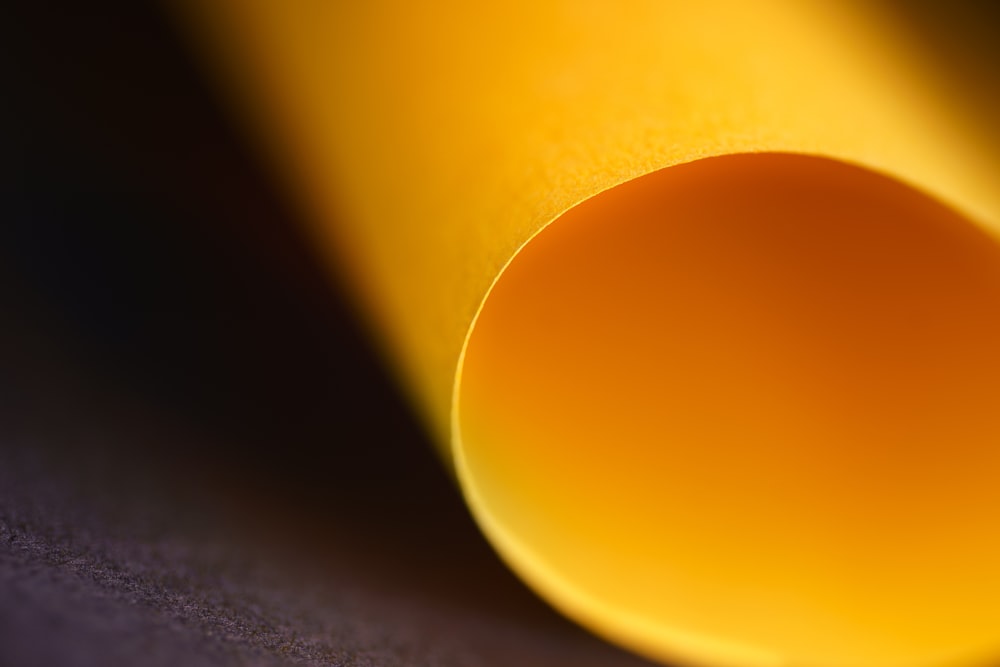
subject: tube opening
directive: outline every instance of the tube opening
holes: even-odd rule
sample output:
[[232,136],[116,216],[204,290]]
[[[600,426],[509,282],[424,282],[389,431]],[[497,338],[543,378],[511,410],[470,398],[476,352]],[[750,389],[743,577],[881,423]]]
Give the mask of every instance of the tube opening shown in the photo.
[[720,156],[662,170],[604,192],[563,214],[522,249],[494,285],[467,340],[456,393],[454,448],[461,483],[479,522],[506,560],[550,602],[594,630],[655,658],[719,665],[797,664],[836,667],[942,664],[986,654],[1000,645],[1000,386],[1000,245],[966,219],[917,190],[871,171],[825,158],[785,154]]

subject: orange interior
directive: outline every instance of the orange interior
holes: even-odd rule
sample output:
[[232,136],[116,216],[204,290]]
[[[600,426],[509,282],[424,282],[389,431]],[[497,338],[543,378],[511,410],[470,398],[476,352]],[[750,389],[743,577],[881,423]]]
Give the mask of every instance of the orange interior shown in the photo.
[[948,664],[987,656],[1000,642],[1000,246],[966,219],[914,189],[879,174],[832,160],[789,154],[755,154],[711,158],[652,173],[587,200],[544,229],[517,254],[486,298],[467,344],[456,396],[457,467],[474,511],[512,566],[568,614],[649,655],[711,665],[780,664],[835,667]]

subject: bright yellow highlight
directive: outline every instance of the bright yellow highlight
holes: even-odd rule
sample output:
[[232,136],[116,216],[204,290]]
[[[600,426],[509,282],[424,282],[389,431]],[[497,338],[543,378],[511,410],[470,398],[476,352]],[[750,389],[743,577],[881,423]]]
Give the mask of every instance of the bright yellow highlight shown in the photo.
[[953,212],[896,182],[854,167],[815,158],[765,154],[708,159],[645,176],[579,205],[537,236],[511,263],[484,305],[468,344],[460,389],[460,472],[487,530],[515,566],[562,608],[608,635],[660,657],[717,665],[928,665],[983,658],[1000,646],[1000,531],[996,530],[1000,483],[1000,246]]
[[927,86],[920,61],[866,2],[801,0],[410,2],[403,0],[179,0],[187,18],[305,209],[318,245],[344,273],[462,484],[475,516],[509,563],[546,598],[597,632],[654,657],[715,666],[902,667],[974,663],[1000,656],[998,545],[989,521],[1000,516],[997,397],[1000,255],[985,233],[1000,230],[1000,167],[969,129],[954,124],[966,109]]

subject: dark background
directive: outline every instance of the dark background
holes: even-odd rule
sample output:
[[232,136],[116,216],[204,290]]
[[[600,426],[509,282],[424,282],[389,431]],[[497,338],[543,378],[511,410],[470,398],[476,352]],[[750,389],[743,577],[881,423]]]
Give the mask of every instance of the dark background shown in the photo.
[[[476,529],[419,425],[384,370],[343,297],[298,231],[297,212],[252,153],[170,23],[150,3],[123,2],[6,3],[0,16],[0,665],[219,665],[244,664],[580,666],[645,664],[576,629],[538,601],[500,564]],[[941,88],[971,95],[973,121],[989,129],[999,108],[993,53],[997,22],[984,8],[926,2],[891,5],[905,29],[955,76],[940,77]]]

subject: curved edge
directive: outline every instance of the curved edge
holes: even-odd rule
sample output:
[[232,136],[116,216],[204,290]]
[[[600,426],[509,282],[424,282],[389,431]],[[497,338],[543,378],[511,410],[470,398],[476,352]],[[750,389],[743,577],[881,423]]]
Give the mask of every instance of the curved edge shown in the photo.
[[[708,155],[664,166],[651,172],[622,180],[578,201],[539,227],[514,251],[495,276],[480,302],[466,332],[457,361],[451,399],[449,451],[451,455],[451,465],[463,496],[478,526],[503,561],[535,590],[543,594],[543,599],[569,618],[584,625],[588,630],[616,643],[620,643],[645,656],[658,661],[680,660],[689,665],[708,667],[791,667],[784,658],[762,649],[717,641],[678,628],[670,632],[668,643],[677,649],[668,653],[663,650],[664,629],[637,615],[622,609],[608,610],[608,606],[577,589],[554,568],[548,565],[529,546],[506,530],[489,513],[468,467],[462,442],[460,423],[460,400],[463,372],[468,347],[481,315],[496,286],[522,251],[540,234],[570,211],[587,201],[634,179],[674,167],[720,156]],[[810,156],[809,152],[763,151],[739,153],[745,155],[777,153]]]
[[[859,168],[894,180],[934,199],[941,199],[926,188],[882,169],[853,160],[806,152],[761,150],[731,154],[702,156],[668,165],[656,170],[620,181],[574,203],[534,231],[510,256],[493,279],[480,302],[465,334],[455,368],[449,419],[450,436],[448,445],[451,467],[472,515],[488,541],[504,562],[549,604],[568,617],[596,634],[654,660],[704,667],[798,667],[786,657],[758,647],[723,641],[678,628],[666,628],[626,609],[615,608],[580,590],[525,542],[517,537],[492,516],[468,465],[461,432],[461,394],[464,366],[469,345],[486,304],[493,294],[494,289],[523,250],[540,234],[570,211],[588,201],[632,180],[678,166],[731,155],[791,155],[824,159]],[[970,222],[988,235],[1000,239],[990,226],[967,214]],[[946,660],[945,665],[965,664],[969,656],[965,659]],[[928,664],[905,667],[932,667]]]

